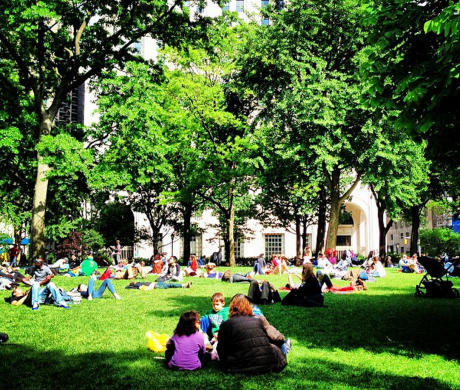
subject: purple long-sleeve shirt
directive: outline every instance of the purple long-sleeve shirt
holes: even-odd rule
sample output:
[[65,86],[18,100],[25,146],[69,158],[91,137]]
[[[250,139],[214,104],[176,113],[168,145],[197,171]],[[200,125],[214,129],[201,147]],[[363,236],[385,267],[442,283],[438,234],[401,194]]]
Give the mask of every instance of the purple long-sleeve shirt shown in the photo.
[[204,335],[198,331],[190,336],[181,336],[175,335],[171,337],[167,344],[168,349],[174,345],[174,353],[169,363],[170,366],[181,370],[195,370],[201,368],[201,363],[199,357],[199,353],[205,353],[206,351],[204,343]]

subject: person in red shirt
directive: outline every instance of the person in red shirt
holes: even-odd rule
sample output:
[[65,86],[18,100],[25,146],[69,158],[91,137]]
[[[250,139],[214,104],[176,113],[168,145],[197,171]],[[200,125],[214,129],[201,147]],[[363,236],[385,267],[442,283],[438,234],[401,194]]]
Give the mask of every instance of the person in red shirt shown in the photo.
[[9,250],[10,264],[13,267],[17,267],[17,260],[19,256],[20,252],[20,250],[18,246],[18,244],[14,244],[14,246]]

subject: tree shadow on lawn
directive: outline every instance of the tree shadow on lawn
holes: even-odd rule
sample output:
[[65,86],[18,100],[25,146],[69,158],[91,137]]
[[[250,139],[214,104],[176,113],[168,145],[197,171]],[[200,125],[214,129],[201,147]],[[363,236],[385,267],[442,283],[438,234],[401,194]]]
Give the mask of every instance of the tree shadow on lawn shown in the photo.
[[449,359],[460,361],[460,343],[457,326],[460,321],[460,300],[416,298],[402,294],[369,297],[364,294],[345,295],[326,294],[325,299],[326,308],[306,308],[277,305],[266,306],[262,308],[270,323],[279,329],[287,337],[295,338],[303,343],[321,348],[349,350],[351,348],[361,348],[378,353],[383,352],[406,356],[419,356],[426,353],[439,355]]
[[343,389],[351,387],[355,389],[391,389],[446,390],[452,388],[436,379],[405,376],[383,374],[370,369],[360,369],[344,364],[313,358],[299,359],[293,364],[289,364],[283,372],[254,376],[229,375],[220,371],[214,362],[207,368],[193,372],[180,372],[167,369],[163,360],[155,359],[154,354],[143,350],[136,350],[119,353],[88,353],[69,355],[60,350],[40,351],[18,344],[11,344],[0,347],[0,362],[1,382],[9,388],[15,387],[25,390],[55,389],[57,387],[64,390],[71,389],[148,389],[181,388],[196,389],[248,389],[263,388],[284,389],[291,388],[328,389]]

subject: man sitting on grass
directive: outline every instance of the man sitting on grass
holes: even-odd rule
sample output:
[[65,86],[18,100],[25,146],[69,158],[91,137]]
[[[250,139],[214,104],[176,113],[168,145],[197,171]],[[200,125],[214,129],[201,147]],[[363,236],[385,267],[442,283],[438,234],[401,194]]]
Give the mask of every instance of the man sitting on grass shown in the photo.
[[[54,283],[49,281],[55,276],[48,266],[44,265],[44,261],[41,259],[36,259],[33,266],[28,273],[34,277],[34,281],[31,288],[32,300],[32,310],[36,311],[39,309],[39,305],[45,303],[46,298],[51,294],[55,305],[56,305],[65,309],[69,309],[58,289],[56,287]],[[46,287],[41,289],[41,285],[46,285]]]

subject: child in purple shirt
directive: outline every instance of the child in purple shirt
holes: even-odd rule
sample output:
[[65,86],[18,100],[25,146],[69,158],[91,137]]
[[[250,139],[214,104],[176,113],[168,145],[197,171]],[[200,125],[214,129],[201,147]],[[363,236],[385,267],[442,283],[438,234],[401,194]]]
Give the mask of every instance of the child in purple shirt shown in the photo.
[[204,340],[204,334],[200,332],[200,316],[196,311],[192,310],[183,313],[180,318],[173,335],[167,343],[166,348],[165,357],[169,367],[173,369],[182,370],[195,370],[201,368],[210,360],[210,356],[206,351]]

